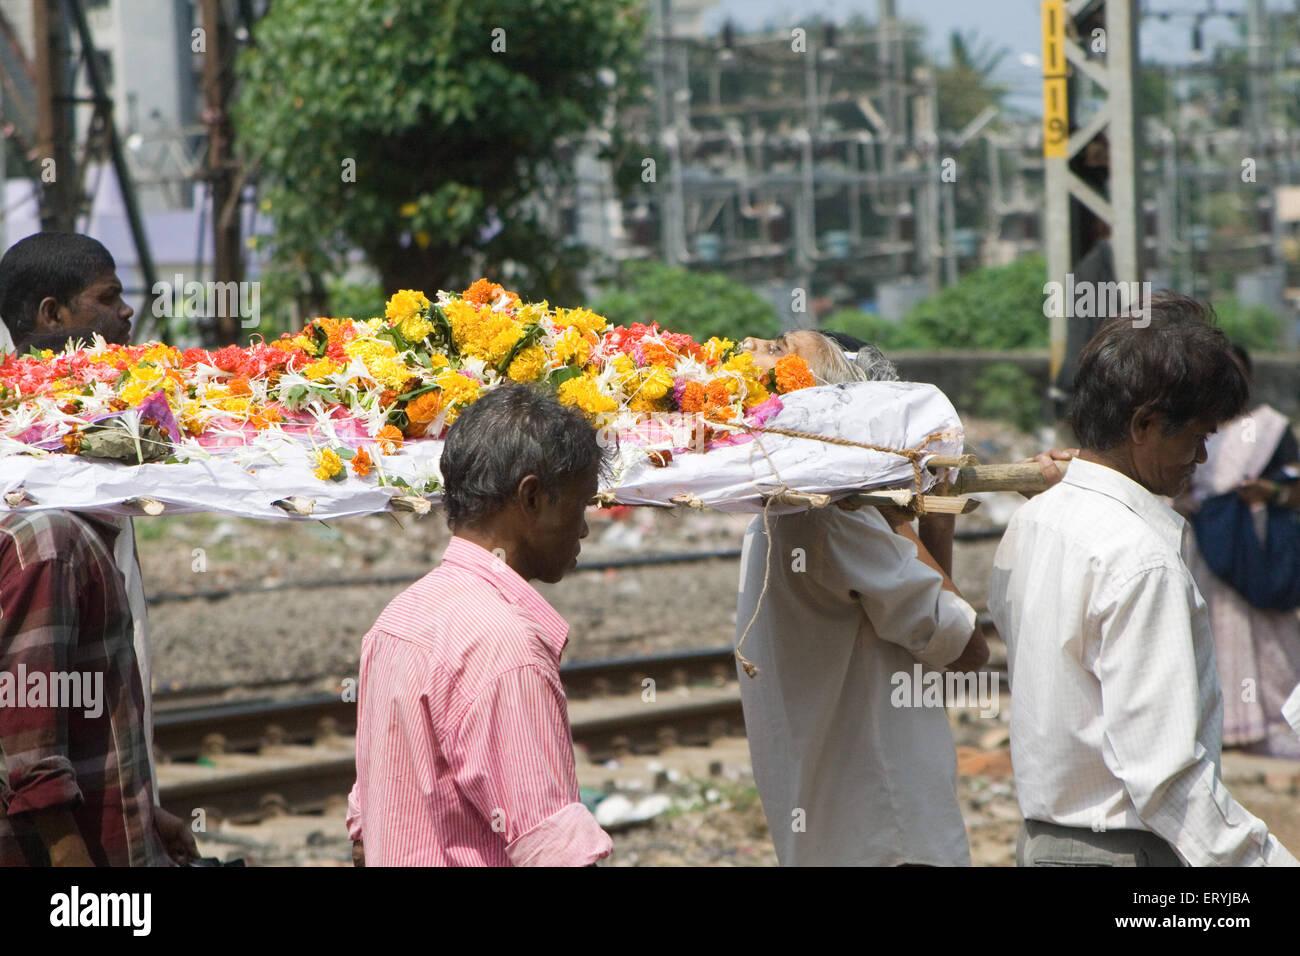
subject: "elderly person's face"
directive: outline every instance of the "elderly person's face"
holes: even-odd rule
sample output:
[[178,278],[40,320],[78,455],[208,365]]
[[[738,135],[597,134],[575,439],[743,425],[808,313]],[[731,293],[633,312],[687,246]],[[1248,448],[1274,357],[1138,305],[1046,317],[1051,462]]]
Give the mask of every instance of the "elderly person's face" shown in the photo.
[[786,355],[792,354],[799,355],[812,367],[819,367],[824,350],[835,347],[833,343],[819,332],[811,330],[796,330],[785,334],[775,339],[745,338],[741,344],[741,348],[754,354],[754,364],[763,369],[772,369],[779,359]]

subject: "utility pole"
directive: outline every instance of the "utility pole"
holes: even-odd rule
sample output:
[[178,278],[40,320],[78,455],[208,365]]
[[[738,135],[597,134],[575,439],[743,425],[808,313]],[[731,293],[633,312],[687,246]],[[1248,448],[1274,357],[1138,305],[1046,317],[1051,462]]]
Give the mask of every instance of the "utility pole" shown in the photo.
[[943,245],[941,232],[940,159],[937,113],[937,87],[935,79],[930,69],[917,69],[915,78],[921,90],[913,98],[914,136],[921,158],[923,177],[920,189],[922,197],[917,209],[916,247],[922,254],[929,291],[935,294],[941,287],[941,269],[943,254]]
[[[904,114],[904,46],[897,40],[901,35],[897,19],[896,0],[879,0],[879,21],[877,30],[880,71],[885,93],[885,116],[888,127],[882,158],[883,171],[886,181],[893,183],[897,171],[898,144],[906,140],[906,118]],[[902,238],[898,211],[901,204],[895,187],[891,187],[888,195],[893,206],[889,219],[887,236],[892,245]],[[895,275],[903,272],[901,255],[895,254],[892,258],[892,267]]]
[[[218,283],[243,281],[243,270],[239,191],[236,181],[236,161],[233,154],[233,131],[228,109],[233,90],[233,37],[220,0],[201,0],[201,12],[205,43],[203,78],[205,104],[204,119],[208,129],[208,152],[207,175],[210,189],[214,255],[214,279]],[[240,318],[236,315],[219,315],[211,332],[217,343],[233,343],[239,338]]]
[[69,29],[62,0],[32,0],[37,108],[37,144],[41,226],[43,231],[75,232],[79,185],[73,150],[74,129],[73,104],[69,82],[70,44]]
[[[37,103],[34,69],[15,29],[0,8],[0,116],[5,127],[0,144],[0,206],[3,207],[8,173],[5,164],[8,143],[13,143],[21,153],[29,155],[38,142],[37,127]],[[7,249],[5,211],[0,208],[0,251]]]
[[[146,289],[152,294],[157,278],[148,237],[137,194],[113,114],[113,104],[106,77],[102,74],[95,53],[94,39],[81,0],[46,0],[52,9],[62,4],[71,15],[76,29],[87,76],[91,89],[94,112],[88,136],[89,143],[106,145],[119,186],[137,258],[138,267]],[[71,151],[71,125],[68,126],[67,149]],[[137,327],[137,334],[148,327],[147,323]],[[76,205],[74,206],[72,228],[75,228]],[[74,186],[74,199],[80,189]],[[166,342],[166,328],[161,334]],[[87,156],[93,155],[88,145]],[[59,178],[64,178],[60,169]]]
[[[1108,237],[1113,251],[1113,281],[1128,283],[1141,281],[1141,207],[1134,94],[1139,63],[1137,0],[1042,0],[1046,242],[1049,280],[1068,290],[1067,277],[1096,243]],[[1050,318],[1051,350],[1050,378],[1055,383],[1072,356],[1067,354],[1069,302]],[[1081,93],[1084,81],[1093,85],[1101,101],[1096,111],[1083,123],[1072,106]],[[1098,172],[1090,183],[1079,175],[1087,166]],[[1105,193],[1096,187],[1104,179]]]

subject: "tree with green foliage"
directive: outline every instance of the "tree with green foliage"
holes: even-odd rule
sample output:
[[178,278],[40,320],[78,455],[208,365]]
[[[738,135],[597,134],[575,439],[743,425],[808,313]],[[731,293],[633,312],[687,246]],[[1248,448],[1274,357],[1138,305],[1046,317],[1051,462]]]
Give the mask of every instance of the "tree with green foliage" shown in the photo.
[[935,69],[941,120],[945,128],[955,131],[964,127],[989,106],[999,106],[1007,92],[1006,87],[992,79],[1009,52],[1007,48],[981,39],[976,31],[963,32],[954,30],[949,33],[949,61]]
[[337,274],[348,250],[359,248],[379,274],[384,289],[461,289],[481,273],[503,278],[527,297],[577,298],[575,250],[549,233],[536,200],[542,186],[568,176],[558,143],[594,127],[640,71],[643,4],[628,0],[277,0],[257,28],[256,45],[239,59],[240,93],[234,114],[240,142],[263,187],[263,207],[275,221],[273,264],[301,275]]
[[781,323],[774,307],[746,286],[718,273],[693,272],[652,262],[633,262],[625,265],[616,288],[602,296],[592,308],[617,325],[657,322],[668,331],[689,333],[699,342],[713,335],[739,340],[746,336],[769,338],[781,334]]

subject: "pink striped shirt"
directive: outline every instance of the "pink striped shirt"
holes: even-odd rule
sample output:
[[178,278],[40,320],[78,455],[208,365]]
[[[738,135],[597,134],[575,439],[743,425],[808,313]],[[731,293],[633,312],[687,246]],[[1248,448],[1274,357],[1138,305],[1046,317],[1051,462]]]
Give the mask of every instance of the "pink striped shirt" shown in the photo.
[[358,776],[349,798],[348,827],[352,840],[364,840],[366,865],[485,866],[586,866],[610,854],[613,843],[580,801],[567,707],[559,675],[559,660],[567,639],[568,624],[533,587],[495,555],[462,538],[452,537],[440,566],[391,601],[362,642],[356,760]]

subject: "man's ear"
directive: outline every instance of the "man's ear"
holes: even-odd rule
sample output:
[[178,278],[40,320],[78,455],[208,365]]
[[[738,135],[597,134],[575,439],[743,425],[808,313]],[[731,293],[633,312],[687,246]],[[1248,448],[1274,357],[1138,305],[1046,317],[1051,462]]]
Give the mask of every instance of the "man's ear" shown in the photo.
[[522,479],[516,487],[515,500],[526,515],[535,516],[540,510],[542,502],[543,490],[539,479],[536,475],[530,474]]
[[61,311],[65,311],[57,300],[51,296],[45,296],[38,305],[34,330],[38,332],[58,332],[65,326],[65,319]]
[[1130,421],[1130,438],[1135,445],[1141,445],[1146,443],[1153,430],[1159,427],[1161,422],[1161,416],[1148,405],[1144,405],[1135,411]]

